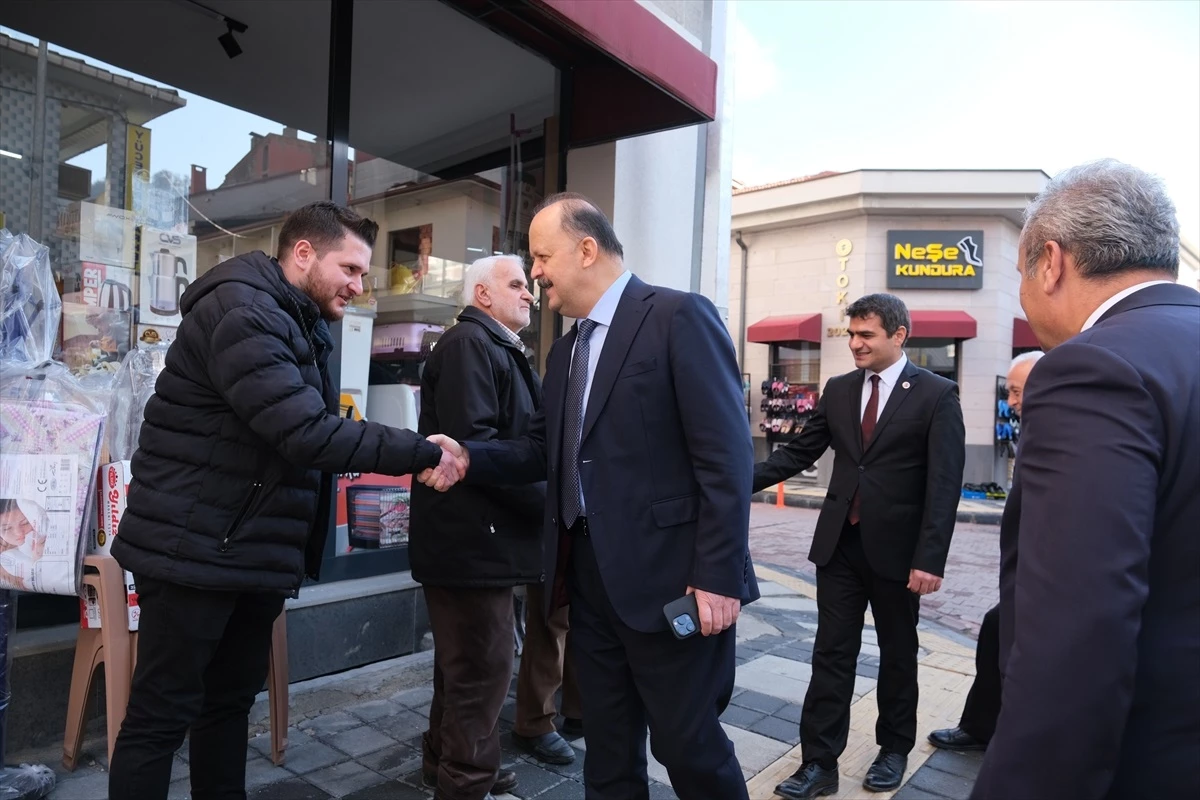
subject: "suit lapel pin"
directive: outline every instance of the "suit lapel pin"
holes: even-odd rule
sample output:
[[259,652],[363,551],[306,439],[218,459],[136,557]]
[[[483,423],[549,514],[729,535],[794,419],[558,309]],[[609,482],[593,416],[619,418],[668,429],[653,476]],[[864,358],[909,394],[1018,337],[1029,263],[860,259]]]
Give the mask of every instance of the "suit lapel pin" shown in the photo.
[[910,382],[906,381],[901,384],[903,389],[909,389],[911,385]]

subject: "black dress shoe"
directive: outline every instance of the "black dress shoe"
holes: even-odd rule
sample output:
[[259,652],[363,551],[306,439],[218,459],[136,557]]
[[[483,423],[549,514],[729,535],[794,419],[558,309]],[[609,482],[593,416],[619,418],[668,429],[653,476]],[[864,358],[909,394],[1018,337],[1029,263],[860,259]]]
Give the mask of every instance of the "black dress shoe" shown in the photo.
[[959,752],[976,751],[986,751],[987,743],[973,737],[959,727],[954,728],[935,730],[928,735],[928,740],[937,747],[942,749]]
[[539,761],[550,764],[561,765],[569,765],[575,761],[575,754],[574,749],[558,732],[552,731],[541,736],[527,737],[513,733],[512,738],[516,745]]
[[[509,770],[500,770],[488,796],[489,798],[493,794],[505,794],[516,788],[518,781],[516,773]],[[423,772],[422,777],[422,782],[427,788],[436,789],[438,782],[436,773]]]
[[791,776],[775,787],[775,793],[789,800],[804,800],[837,793],[839,789],[839,774],[836,768],[831,770],[824,768],[816,762],[809,762],[804,764]]
[[584,735],[584,727],[583,720],[578,718],[565,717],[561,731],[564,736],[579,737]]
[[897,788],[901,785],[907,765],[907,756],[882,750],[868,771],[863,785],[868,791],[879,792],[890,791]]

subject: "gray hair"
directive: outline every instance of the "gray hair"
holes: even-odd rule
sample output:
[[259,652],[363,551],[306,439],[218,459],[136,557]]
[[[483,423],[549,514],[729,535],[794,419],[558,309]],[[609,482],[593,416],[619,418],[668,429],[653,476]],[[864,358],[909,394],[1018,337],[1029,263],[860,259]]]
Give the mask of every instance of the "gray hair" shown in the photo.
[[1025,271],[1032,276],[1047,241],[1054,241],[1074,257],[1081,275],[1086,278],[1104,279],[1121,273],[1147,269],[1178,276],[1179,226],[1175,208],[1160,178],[1113,159],[1105,159],[1074,167],[1056,176],[1026,208],[1022,242],[1025,247]]
[[1009,371],[1021,364],[1028,363],[1035,363],[1045,355],[1043,351],[1031,351],[1017,356],[1011,360]]
[[863,319],[873,314],[879,317],[883,328],[888,337],[893,336],[900,327],[904,327],[907,341],[912,331],[909,312],[903,301],[895,295],[883,293],[865,295],[847,306],[846,313],[850,318]]
[[520,256],[513,254],[498,254],[478,259],[469,265],[464,274],[462,294],[462,300],[465,305],[474,305],[475,290],[478,285],[490,285],[497,266],[502,262],[510,260],[514,262],[524,270],[524,261]]

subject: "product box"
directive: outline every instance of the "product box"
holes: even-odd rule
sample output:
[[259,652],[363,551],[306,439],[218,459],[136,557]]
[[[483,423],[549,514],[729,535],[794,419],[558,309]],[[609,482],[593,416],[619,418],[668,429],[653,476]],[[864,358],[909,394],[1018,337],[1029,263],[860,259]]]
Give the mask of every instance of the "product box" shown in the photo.
[[137,338],[135,345],[139,350],[156,345],[164,344],[168,346],[174,342],[178,328],[156,325],[137,325]]
[[[97,518],[88,540],[87,553],[92,554],[109,555],[113,538],[125,511],[130,477],[130,462],[126,460],[110,463],[100,468],[97,480]],[[95,588],[84,585],[84,595],[81,599],[81,627],[88,629],[97,629],[101,627],[98,599]],[[140,614],[133,576],[129,571],[123,571],[128,607],[128,623],[130,631],[137,631]]]
[[62,325],[63,360],[77,377],[101,370],[114,374],[131,345],[135,279],[133,271],[91,262],[82,262],[79,291],[64,293],[62,300]]
[[138,322],[143,325],[164,326],[177,326],[181,320],[180,301],[184,292],[196,278],[197,241],[195,236],[142,226],[140,244],[140,276],[138,298]]
[[87,554],[110,555],[112,539],[116,534],[121,519],[125,511],[130,475],[130,460],[109,463],[101,467],[97,479],[98,523],[93,535],[88,540]]
[[[89,630],[95,630],[102,629],[98,595],[95,587],[90,585],[83,585],[84,594],[80,601],[81,607],[81,628]],[[139,628],[140,611],[136,589],[132,573],[123,570],[128,612],[128,630],[135,633]]]

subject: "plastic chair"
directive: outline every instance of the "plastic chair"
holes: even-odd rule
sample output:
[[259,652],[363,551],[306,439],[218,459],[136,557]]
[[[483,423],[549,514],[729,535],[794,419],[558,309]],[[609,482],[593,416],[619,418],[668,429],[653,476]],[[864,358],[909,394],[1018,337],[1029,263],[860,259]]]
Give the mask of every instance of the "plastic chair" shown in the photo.
[[[86,716],[86,703],[94,681],[96,669],[102,662],[105,666],[108,754],[110,762],[117,737],[126,712],[133,672],[136,666],[138,633],[128,631],[127,600],[123,570],[111,556],[91,555],[85,557],[83,583],[96,589],[101,617],[101,629],[81,629],[78,635],[68,704],[67,721],[63,747],[63,766],[72,772],[76,767],[82,745]],[[289,715],[287,634],[285,609],[273,624],[267,684],[271,733],[271,758],[276,767],[285,761]]]

